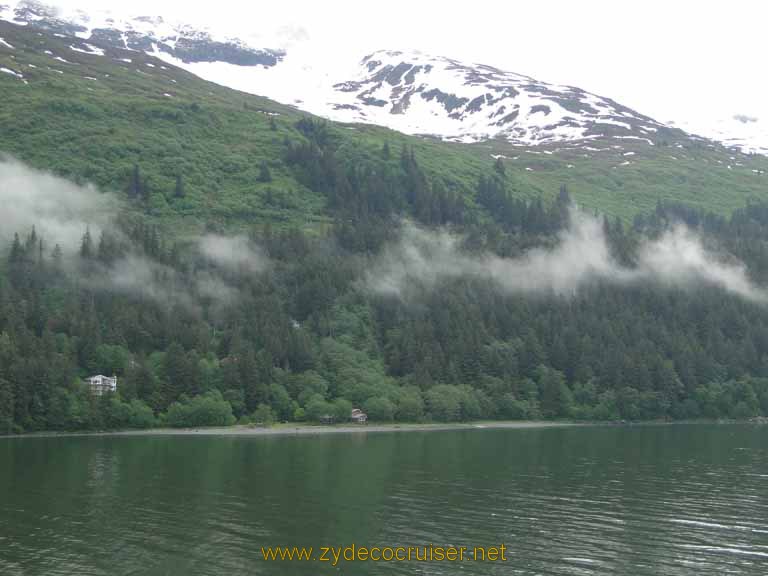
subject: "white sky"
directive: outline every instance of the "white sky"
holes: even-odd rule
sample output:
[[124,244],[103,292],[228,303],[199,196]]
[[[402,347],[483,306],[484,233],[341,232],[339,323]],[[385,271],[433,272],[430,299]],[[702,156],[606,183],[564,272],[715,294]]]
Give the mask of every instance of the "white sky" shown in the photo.
[[517,0],[451,3],[445,0],[382,0],[378,2],[338,0],[274,0],[251,2],[228,0],[193,2],[186,0],[132,0],[129,6],[114,0],[53,0],[60,5],[113,9],[120,13],[158,15],[224,30],[241,36],[272,35],[282,25],[306,31],[316,51],[358,56],[377,49],[414,49],[467,61],[487,64],[549,82],[573,85],[615,100],[662,121],[692,121],[746,114],[768,122],[768,78],[765,61],[768,27],[768,3],[763,0],[577,0]]

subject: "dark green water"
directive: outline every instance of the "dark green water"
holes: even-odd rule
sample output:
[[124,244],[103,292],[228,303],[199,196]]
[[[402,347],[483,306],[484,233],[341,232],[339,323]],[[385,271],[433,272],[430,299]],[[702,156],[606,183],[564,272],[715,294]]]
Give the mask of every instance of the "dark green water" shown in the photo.
[[[487,430],[303,437],[100,437],[0,439],[0,576],[70,575],[291,576],[332,574],[623,575],[768,575],[768,427],[741,425],[688,425],[520,430]],[[261,557],[261,545],[342,546],[354,543],[367,546],[508,545],[507,562],[372,563],[266,562]]]

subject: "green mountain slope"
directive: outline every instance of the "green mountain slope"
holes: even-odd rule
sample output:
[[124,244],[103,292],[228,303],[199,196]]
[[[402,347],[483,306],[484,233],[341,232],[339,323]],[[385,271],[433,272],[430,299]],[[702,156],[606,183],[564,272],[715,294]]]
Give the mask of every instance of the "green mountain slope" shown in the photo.
[[[137,52],[108,49],[105,57],[72,51],[70,39],[43,35],[0,21],[0,34],[14,49],[0,45],[0,66],[23,75],[23,79],[7,73],[0,74],[0,91],[3,103],[0,113],[0,149],[30,163],[76,179],[92,181],[104,189],[126,190],[134,164],[138,164],[152,188],[170,199],[178,173],[184,175],[186,199],[167,205],[155,197],[154,213],[169,216],[176,214],[208,219],[324,222],[326,198],[302,185],[284,161],[285,142],[304,140],[294,124],[306,115],[291,108],[205,82],[188,73]],[[339,156],[350,162],[363,162],[369,155],[378,154],[385,141],[396,151],[405,144],[414,145],[425,168],[465,194],[470,194],[479,173],[490,168],[492,160],[468,154],[464,150],[426,141],[420,141],[378,128],[329,125],[328,130],[337,142]],[[266,204],[267,188],[279,196],[279,206]],[[260,182],[261,165],[267,163],[272,182]],[[58,55],[68,62],[53,59]]]
[[[768,416],[768,201],[765,197],[765,158],[740,156],[674,135],[659,135],[654,146],[591,140],[589,147],[519,149],[500,143],[466,146],[403,136],[381,128],[323,123],[290,108],[210,84],[134,51],[106,50],[103,56],[71,50],[75,38],[48,36],[0,22],[0,149],[36,166],[120,193],[127,213],[95,222],[85,213],[106,198],[12,164],[7,168],[46,182],[26,189],[23,178],[2,191],[0,259],[0,432],[200,425],[243,422],[347,420],[353,406],[363,408],[374,421],[452,421],[491,418],[664,419]],[[569,225],[569,191],[584,206],[628,219],[647,211],[631,224],[583,215]],[[93,396],[83,379],[94,374],[115,374],[120,382],[117,395]],[[448,224],[462,228],[456,237],[396,224],[402,214],[428,226]],[[68,216],[65,205],[76,206],[74,228],[45,226],[50,213],[36,204]],[[675,226],[682,220],[693,233],[689,236]]]
[[[0,21],[0,36],[13,48],[0,44],[0,95],[0,149],[34,165],[81,180],[92,181],[104,189],[125,191],[135,164],[154,193],[150,213],[169,220],[183,215],[192,226],[205,220],[236,226],[251,221],[321,226],[328,221],[327,197],[305,184],[285,161],[286,143],[305,139],[295,125],[305,114],[289,107],[212,84],[142,53],[105,48],[105,56],[75,51],[78,39],[49,35]],[[766,198],[768,159],[737,154],[705,143],[659,136],[655,146],[627,140],[618,148],[615,140],[594,141],[587,150],[573,146],[522,149],[500,142],[463,145],[405,136],[378,127],[327,124],[337,157],[344,165],[378,164],[383,143],[390,145],[394,163],[402,146],[412,147],[425,173],[464,200],[471,211],[479,175],[491,173],[495,155],[502,154],[513,196],[553,198],[561,184],[567,184],[572,196],[583,206],[627,219],[653,208],[659,199],[678,201],[723,214],[739,207],[751,198]],[[172,198],[178,175],[183,176],[186,198]],[[272,181],[264,181],[262,166],[266,165]]]

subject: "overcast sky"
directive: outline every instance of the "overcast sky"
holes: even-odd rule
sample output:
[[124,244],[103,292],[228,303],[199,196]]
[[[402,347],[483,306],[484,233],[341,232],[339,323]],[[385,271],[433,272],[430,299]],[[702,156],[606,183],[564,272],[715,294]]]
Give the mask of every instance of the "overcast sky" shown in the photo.
[[626,1],[592,0],[517,0],[455,3],[429,0],[383,0],[379,2],[336,0],[284,0],[263,2],[163,0],[132,0],[129,6],[113,0],[57,0],[68,5],[110,7],[121,12],[160,14],[228,30],[243,36],[263,35],[272,39],[275,29],[289,25],[320,49],[356,55],[379,49],[412,49],[490,65],[555,83],[574,85],[618,101],[663,121],[682,121],[714,116],[725,119],[740,113],[768,120],[768,76],[765,63],[768,4],[761,0],[695,1],[659,0]]

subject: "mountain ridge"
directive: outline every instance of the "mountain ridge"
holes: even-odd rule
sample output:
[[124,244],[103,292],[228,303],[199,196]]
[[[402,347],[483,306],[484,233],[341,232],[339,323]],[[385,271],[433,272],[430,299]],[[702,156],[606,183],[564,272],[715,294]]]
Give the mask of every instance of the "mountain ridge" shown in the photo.
[[[499,140],[468,144],[411,136],[372,124],[323,123],[297,108],[209,82],[152,54],[0,21],[0,92],[4,97],[0,113],[0,150],[38,167],[80,181],[89,181],[106,190],[124,191],[134,165],[139,165],[155,191],[151,213],[182,227],[217,220],[234,227],[255,221],[302,226],[327,226],[329,210],[326,198],[287,160],[292,148],[308,141],[301,124],[315,124],[346,166],[361,168],[381,160],[384,148],[391,149],[393,166],[404,150],[412,151],[437,187],[463,199],[468,213],[479,214],[475,199],[479,177],[505,170],[509,195],[514,198],[552,200],[563,183],[581,206],[631,222],[636,215],[652,212],[660,199],[679,202],[724,214],[765,195],[768,158],[738,154],[703,140],[669,139],[657,132],[657,146],[637,139],[595,138],[584,144],[568,142],[522,146]],[[177,174],[184,173],[186,199],[173,199]],[[266,165],[272,182],[260,174],[260,165]]]
[[131,18],[121,18],[105,13],[87,13],[83,11],[65,12],[56,7],[33,0],[21,0],[13,4],[0,5],[0,18],[16,24],[33,26],[53,33],[75,36],[83,40],[103,42],[109,46],[147,52],[162,51],[186,63],[221,61],[243,66],[274,66],[285,56],[284,51],[266,48],[255,49],[239,39],[221,35],[217,36],[210,31],[183,24],[169,22],[159,16],[139,16]]
[[463,143],[501,140],[520,146],[580,142],[583,147],[596,138],[632,139],[653,145],[661,141],[715,141],[735,150],[768,154],[768,136],[761,133],[761,124],[745,122],[725,122],[712,128],[710,138],[696,136],[686,123],[660,122],[615,101],[572,86],[552,84],[483,64],[470,64],[442,56],[433,56],[416,51],[378,50],[344,66],[312,54],[312,47],[270,48],[230,36],[153,16],[121,17],[77,11],[64,12],[33,0],[23,0],[0,7],[0,18],[112,46],[146,52],[212,82],[254,94],[261,95],[335,121],[377,124],[412,135],[424,135]]

